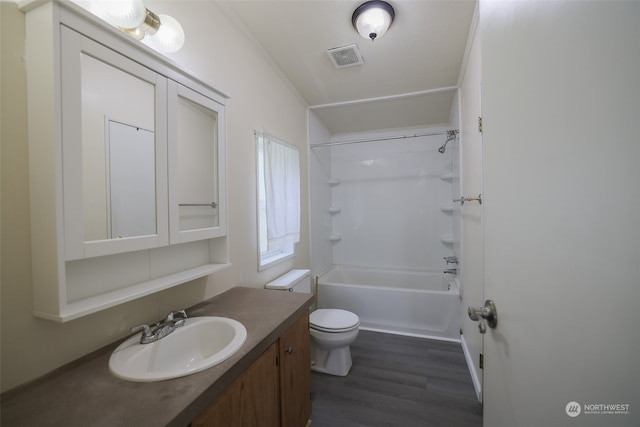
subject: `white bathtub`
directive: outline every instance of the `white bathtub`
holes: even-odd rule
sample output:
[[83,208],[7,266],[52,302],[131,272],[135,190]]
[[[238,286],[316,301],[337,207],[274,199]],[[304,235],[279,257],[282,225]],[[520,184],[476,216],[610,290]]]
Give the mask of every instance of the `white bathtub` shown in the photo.
[[336,265],[318,279],[318,308],[338,308],[352,311],[360,317],[361,329],[459,342],[461,321],[459,286],[457,279],[438,272],[388,270]]

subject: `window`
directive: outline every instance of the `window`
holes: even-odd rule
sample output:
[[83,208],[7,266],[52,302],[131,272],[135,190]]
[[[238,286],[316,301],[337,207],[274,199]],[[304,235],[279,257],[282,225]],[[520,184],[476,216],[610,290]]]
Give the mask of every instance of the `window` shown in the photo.
[[258,216],[259,266],[259,271],[274,263],[294,255],[295,244],[299,241],[300,233],[300,179],[299,152],[296,148],[267,133],[256,132],[257,158]]

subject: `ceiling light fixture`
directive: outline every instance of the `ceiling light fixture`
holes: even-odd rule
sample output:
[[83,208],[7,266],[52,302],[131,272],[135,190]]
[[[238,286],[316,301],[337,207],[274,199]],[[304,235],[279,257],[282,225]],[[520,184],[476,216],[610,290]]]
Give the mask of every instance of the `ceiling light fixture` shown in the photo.
[[172,53],[177,51],[183,46],[185,39],[184,30],[177,20],[167,15],[158,15],[146,8],[141,0],[114,0],[106,1],[95,1],[98,5],[98,14],[104,19],[124,32],[154,49],[164,53]]
[[392,6],[387,2],[380,0],[371,0],[360,5],[354,12],[352,16],[352,23],[357,32],[364,38],[374,40],[384,35],[392,23],[395,16],[395,12]]

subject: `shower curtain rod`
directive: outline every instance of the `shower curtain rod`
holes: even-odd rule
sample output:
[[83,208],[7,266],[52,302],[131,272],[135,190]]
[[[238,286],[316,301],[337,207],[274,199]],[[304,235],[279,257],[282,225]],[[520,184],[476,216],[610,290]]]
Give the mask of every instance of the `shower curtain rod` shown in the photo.
[[455,130],[450,130],[438,132],[427,133],[413,134],[394,136],[378,138],[374,138],[333,142],[313,144],[309,145],[312,149],[317,147],[352,144],[355,143],[370,142],[391,140],[413,138],[425,136],[431,136],[442,135],[453,136],[458,134],[458,130]]

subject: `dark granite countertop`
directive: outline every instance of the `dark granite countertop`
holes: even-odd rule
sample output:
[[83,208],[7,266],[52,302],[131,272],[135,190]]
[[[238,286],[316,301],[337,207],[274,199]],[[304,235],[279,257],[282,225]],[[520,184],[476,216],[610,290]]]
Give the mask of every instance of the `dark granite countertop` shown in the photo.
[[181,378],[151,383],[139,383],[120,380],[109,373],[108,362],[111,353],[123,340],[108,346],[69,364],[33,382],[3,394],[1,406],[1,422],[3,427],[18,426],[137,426],[186,426],[250,365],[310,307],[313,296],[308,294],[239,287],[235,287],[187,310],[189,317],[206,316],[220,316],[232,318],[244,324],[247,330],[247,340],[241,349],[229,359],[207,370]]

